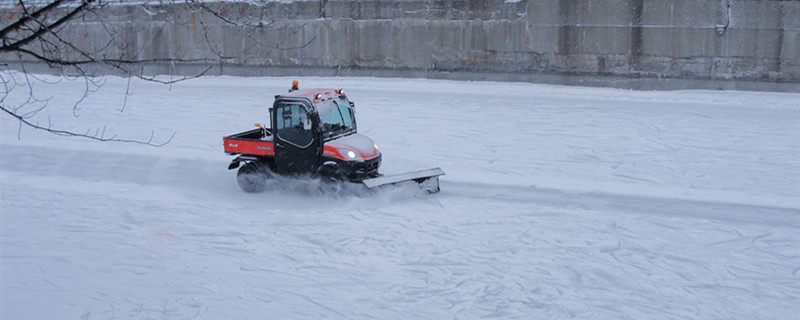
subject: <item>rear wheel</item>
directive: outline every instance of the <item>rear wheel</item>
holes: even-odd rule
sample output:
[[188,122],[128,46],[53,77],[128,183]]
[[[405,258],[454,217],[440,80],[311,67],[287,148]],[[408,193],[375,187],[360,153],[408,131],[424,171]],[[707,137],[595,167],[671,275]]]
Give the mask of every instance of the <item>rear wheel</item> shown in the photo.
[[268,178],[270,177],[268,165],[256,162],[249,162],[239,168],[237,175],[237,181],[241,189],[246,192],[251,193],[263,192],[266,188]]

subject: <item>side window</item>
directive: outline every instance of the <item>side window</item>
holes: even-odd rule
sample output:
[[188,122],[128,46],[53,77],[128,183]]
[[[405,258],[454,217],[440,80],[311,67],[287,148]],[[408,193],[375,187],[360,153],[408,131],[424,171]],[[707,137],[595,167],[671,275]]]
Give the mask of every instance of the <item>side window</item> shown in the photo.
[[277,136],[282,140],[295,146],[303,148],[308,147],[313,141],[313,135],[311,125],[311,121],[304,107],[300,105],[294,104],[292,105],[281,105],[276,110],[276,124]]

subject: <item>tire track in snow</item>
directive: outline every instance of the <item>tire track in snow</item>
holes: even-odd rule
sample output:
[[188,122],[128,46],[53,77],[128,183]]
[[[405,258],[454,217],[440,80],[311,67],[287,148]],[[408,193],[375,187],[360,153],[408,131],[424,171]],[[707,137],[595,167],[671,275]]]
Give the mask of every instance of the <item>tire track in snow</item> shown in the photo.
[[463,197],[473,199],[482,199],[515,203],[525,203],[535,206],[577,209],[586,210],[620,212],[715,220],[731,221],[800,227],[800,209],[775,206],[765,206],[734,203],[649,196],[551,189],[532,186],[522,186],[454,181],[448,181],[446,175],[442,180],[443,197]]
[[[62,176],[90,180],[102,180],[143,185],[155,184],[202,190],[199,186],[219,190],[223,187],[235,186],[235,172],[227,170],[225,157],[218,161],[210,160],[161,157],[153,155],[129,154],[118,152],[103,152],[53,148],[20,146],[3,144],[0,159],[4,165],[3,169],[29,174]],[[476,199],[487,199],[561,207],[568,208],[606,210],[689,216],[706,219],[729,219],[743,222],[787,224],[800,227],[800,209],[674,198],[592,192],[586,192],[497,184],[451,181],[446,176],[442,178],[443,196],[454,195]]]
[[[171,185],[179,187],[197,187],[198,184],[207,186],[208,179],[228,173],[224,161],[178,158],[145,154],[104,151],[91,151],[43,147],[21,146],[4,144],[0,146],[3,151],[0,158],[3,164],[3,170],[14,171],[32,175],[54,176],[74,178],[91,181],[104,181],[145,185],[151,184],[164,185]],[[221,166],[222,170],[215,170]]]
[[[610,318],[648,316],[657,311],[668,317],[694,316],[716,318],[759,314],[746,305],[768,310],[787,310],[786,302],[797,298],[797,292],[787,288],[787,277],[776,277],[774,273],[792,269],[786,273],[796,279],[791,231],[797,229],[796,212],[791,209],[675,199],[463,182],[442,177],[442,194],[418,197],[399,188],[364,199],[310,199],[304,195],[241,194],[223,161],[164,157],[3,145],[3,171],[55,177],[41,181],[64,181],[63,177],[85,180],[87,186],[103,186],[109,183],[139,186],[131,189],[176,188],[185,199],[123,198],[114,203],[131,206],[118,217],[108,215],[98,222],[91,216],[75,216],[66,228],[81,231],[75,238],[107,239],[91,257],[125,247],[124,259],[139,262],[132,265],[113,263],[102,267],[117,270],[87,284],[93,291],[82,294],[105,301],[112,314],[144,309],[148,315],[158,314],[153,305],[173,305],[185,296],[197,297],[192,309],[206,310],[210,295],[238,294],[243,301],[301,310],[311,317],[341,313],[356,318],[417,317],[458,318],[505,318],[535,316],[546,318],[581,317]],[[103,298],[101,282],[130,272],[138,277],[120,281],[136,282],[139,276],[166,280],[159,298],[128,297],[124,300]],[[163,241],[130,240],[126,233],[155,231],[175,235]],[[102,190],[68,192],[54,203],[78,192],[89,207],[103,203]],[[75,290],[78,282],[56,282],[65,290]],[[119,225],[117,230],[99,230],[103,226]],[[150,199],[155,203],[135,203],[139,199]],[[63,186],[49,186],[43,190],[57,190]],[[296,204],[278,204],[277,198]]]

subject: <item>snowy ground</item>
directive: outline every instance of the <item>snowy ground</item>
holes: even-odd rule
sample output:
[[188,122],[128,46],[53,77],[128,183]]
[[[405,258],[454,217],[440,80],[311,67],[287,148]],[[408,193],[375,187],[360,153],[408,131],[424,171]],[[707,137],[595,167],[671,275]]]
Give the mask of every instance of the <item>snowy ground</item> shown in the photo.
[[[253,122],[267,122],[266,113],[274,94],[288,90],[290,78],[207,77],[170,86],[133,81],[122,113],[127,79],[110,77],[73,112],[72,107],[83,93],[81,80],[35,85],[38,97],[53,97],[36,119],[56,127],[138,139],[173,140],[162,148],[61,137],[22,127],[5,113],[0,118],[0,291],[0,319],[514,319],[797,319],[800,315],[800,94],[706,91],[649,92],[512,83],[356,78],[300,78],[301,87],[343,87],[357,104],[359,130],[376,141],[384,155],[384,174],[438,166],[445,170],[441,193],[428,196],[396,188],[365,196],[320,194],[309,181],[289,182],[259,195],[240,192],[222,149],[221,136],[252,128]],[[26,88],[17,87],[4,103],[18,103]]]

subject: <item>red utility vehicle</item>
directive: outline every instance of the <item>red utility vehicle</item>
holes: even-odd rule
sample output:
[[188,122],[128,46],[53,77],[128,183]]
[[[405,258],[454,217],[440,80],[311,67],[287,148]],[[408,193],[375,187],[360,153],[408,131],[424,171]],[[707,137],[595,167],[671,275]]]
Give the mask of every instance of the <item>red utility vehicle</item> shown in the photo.
[[390,176],[383,176],[378,172],[382,156],[374,142],[368,137],[357,132],[354,103],[347,98],[343,89],[320,89],[298,90],[296,80],[287,95],[277,95],[270,111],[271,127],[255,124],[258,128],[224,137],[224,150],[227,154],[236,156],[228,167],[232,170],[238,168],[237,179],[239,185],[245,192],[259,192],[265,189],[269,177],[273,174],[289,176],[308,176],[331,180],[359,183],[371,188],[413,180],[424,190],[433,193],[440,191],[438,177],[445,174],[439,167]]

